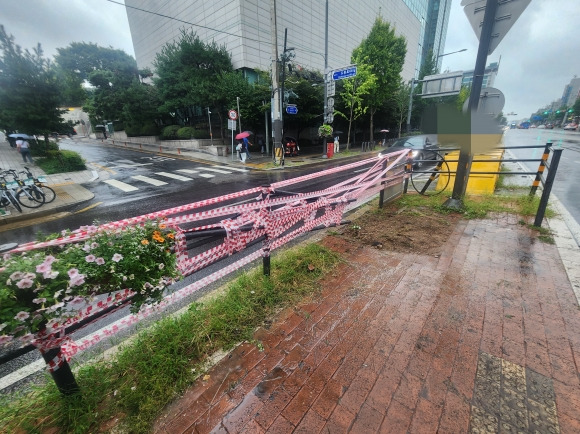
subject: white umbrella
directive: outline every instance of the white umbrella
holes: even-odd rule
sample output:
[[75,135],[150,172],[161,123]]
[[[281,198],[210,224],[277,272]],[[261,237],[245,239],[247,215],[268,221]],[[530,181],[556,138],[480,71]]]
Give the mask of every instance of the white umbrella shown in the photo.
[[15,134],[11,134],[7,137],[15,138],[26,139],[34,139],[34,137],[32,137],[26,134],[20,133],[13,133]]

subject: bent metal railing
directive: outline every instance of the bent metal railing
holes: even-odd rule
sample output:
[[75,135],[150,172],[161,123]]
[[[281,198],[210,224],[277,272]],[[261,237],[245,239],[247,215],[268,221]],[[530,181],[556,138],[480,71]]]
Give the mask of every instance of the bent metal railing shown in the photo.
[[[76,342],[71,339],[70,333],[88,324],[131,300],[133,292],[129,289],[115,293],[79,311],[75,316],[55,325],[50,332],[40,332],[19,342],[39,349],[58,388],[64,394],[76,393],[78,389],[68,363],[71,357],[168,306],[186,297],[261,257],[263,261],[265,274],[269,273],[271,252],[309,231],[341,224],[344,214],[379,193],[382,207],[385,189],[402,184],[410,176],[401,163],[411,158],[407,150],[387,155],[382,155],[307,175],[274,183],[268,186],[257,187],[136,217],[100,225],[96,232],[143,224],[150,220],[163,218],[165,226],[175,229],[176,251],[179,269],[183,276],[187,276],[260,242],[263,248],[245,255],[215,272],[165,296],[160,304],[143,307],[139,312],[128,315]],[[67,236],[48,241],[23,244],[12,250],[11,254],[80,242],[88,239],[95,231],[78,230]],[[319,179],[331,183],[339,175],[362,172],[317,191],[293,192],[282,190]],[[224,237],[222,243],[189,257],[188,240],[208,236]],[[3,357],[0,362],[5,362],[12,357]],[[22,355],[22,349],[11,354]],[[227,204],[235,200],[243,203]]]
[[[507,147],[501,147],[493,148],[498,150],[543,148],[544,151],[541,158],[523,159],[490,159],[476,158],[472,160],[472,163],[482,163],[486,162],[503,163],[528,162],[539,162],[538,170],[531,172],[483,171],[476,171],[470,170],[470,175],[528,175],[535,176],[529,195],[531,198],[535,195],[540,184],[543,186],[542,193],[534,222],[534,226],[540,227],[544,218],[549,198],[561,157],[562,149],[555,149],[552,142],[548,142],[544,145],[515,146]],[[413,180],[413,173],[425,174],[429,173],[431,175],[421,190],[416,190],[421,194],[425,194],[432,182],[436,179],[439,174],[446,173],[449,175],[456,173],[450,170],[442,171],[442,167],[448,163],[460,161],[456,159],[448,159],[440,155],[434,170],[413,170],[410,177],[411,183]],[[446,148],[445,152],[457,151],[460,148]],[[547,168],[548,170],[547,176],[544,177],[544,173]],[[551,151],[553,154],[551,160],[549,159]],[[420,160],[426,162],[430,160]]]

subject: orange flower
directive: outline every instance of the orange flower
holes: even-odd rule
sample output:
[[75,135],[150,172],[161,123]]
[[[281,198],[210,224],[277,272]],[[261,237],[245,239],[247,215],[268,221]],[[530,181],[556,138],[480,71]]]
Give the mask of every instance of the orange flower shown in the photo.
[[174,235],[173,233],[169,233],[165,236],[167,236],[167,238],[174,239]]
[[164,224],[160,224],[159,227],[161,229],[165,229],[167,226]]
[[141,242],[141,244],[146,245],[150,244],[149,243],[149,241],[145,239],[144,238]]

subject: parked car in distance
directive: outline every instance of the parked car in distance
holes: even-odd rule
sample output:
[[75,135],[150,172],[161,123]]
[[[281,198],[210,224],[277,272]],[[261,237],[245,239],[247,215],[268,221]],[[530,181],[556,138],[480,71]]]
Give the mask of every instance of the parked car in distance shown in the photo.
[[565,125],[563,129],[566,130],[576,130],[578,126],[578,125],[574,123],[569,123]]
[[549,123],[544,126],[548,129],[553,129],[554,127],[555,126],[551,123]]
[[547,128],[546,125],[542,124],[543,125],[540,125],[536,128],[541,129],[545,129]]
[[422,135],[415,136],[411,136],[398,139],[390,144],[384,153],[388,153],[398,151],[404,149],[412,149],[412,157],[414,161],[413,166],[416,168],[420,168],[424,166],[425,162],[424,160],[435,160],[437,157],[439,149],[439,145],[436,141],[436,136]]

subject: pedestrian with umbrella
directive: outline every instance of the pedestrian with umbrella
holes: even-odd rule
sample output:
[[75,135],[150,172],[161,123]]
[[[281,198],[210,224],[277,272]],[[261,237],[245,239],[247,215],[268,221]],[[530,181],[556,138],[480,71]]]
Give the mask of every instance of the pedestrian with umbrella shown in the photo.
[[30,149],[30,143],[26,140],[32,138],[25,134],[11,134],[9,137],[17,138],[16,143],[17,150],[21,153],[24,163],[28,160],[31,164],[35,164],[31,156]]
[[249,141],[248,137],[252,134],[250,131],[245,131],[243,132],[238,134],[234,137],[238,140],[242,139],[242,148],[241,153],[243,157],[242,156],[242,160],[244,163],[246,159],[250,159],[249,147],[253,144]]

